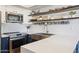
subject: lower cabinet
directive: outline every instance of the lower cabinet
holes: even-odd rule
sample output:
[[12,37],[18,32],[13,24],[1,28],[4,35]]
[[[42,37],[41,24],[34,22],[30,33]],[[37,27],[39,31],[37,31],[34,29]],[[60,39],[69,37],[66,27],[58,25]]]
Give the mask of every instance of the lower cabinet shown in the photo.
[[1,53],[9,53],[10,51],[10,43],[9,45],[10,41],[10,38],[8,37],[2,37],[1,40]]

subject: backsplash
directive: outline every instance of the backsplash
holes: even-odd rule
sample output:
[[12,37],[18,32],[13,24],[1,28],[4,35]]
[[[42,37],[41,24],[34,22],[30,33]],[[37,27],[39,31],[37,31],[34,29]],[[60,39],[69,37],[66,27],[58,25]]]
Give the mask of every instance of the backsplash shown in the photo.
[[32,33],[41,33],[39,32],[43,33],[46,33],[46,29],[47,31],[48,29],[48,33],[57,34],[70,35],[78,35],[79,33],[79,29],[78,31],[79,27],[79,19],[75,19],[71,20],[67,20],[69,21],[69,24],[57,24],[47,25],[47,29],[46,28],[44,25],[40,25],[36,24],[38,25],[34,24],[36,25],[31,25],[30,30],[29,32]]
[[1,27],[1,32],[4,33],[16,32],[20,32],[27,33],[27,29],[25,25],[17,23],[2,23],[2,27],[1,25],[2,29]]

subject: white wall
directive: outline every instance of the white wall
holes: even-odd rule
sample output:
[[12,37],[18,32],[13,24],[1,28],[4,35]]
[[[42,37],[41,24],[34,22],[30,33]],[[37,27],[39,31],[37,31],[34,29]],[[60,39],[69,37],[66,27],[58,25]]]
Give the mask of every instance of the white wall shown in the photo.
[[[48,29],[49,33],[56,34],[69,35],[79,35],[79,19],[71,19],[73,20],[69,20],[70,24],[56,24],[48,25]],[[44,26],[42,25],[32,25],[30,29],[30,33],[36,33],[41,32],[45,32]],[[66,11],[68,12],[57,13],[53,14],[49,14],[48,16],[57,17],[62,17],[60,16],[65,17],[70,17],[69,12],[71,11]],[[77,13],[73,16],[76,17],[74,16],[79,17],[79,10],[75,10],[76,12]],[[40,10],[43,11],[51,8],[49,7],[47,7],[46,9],[44,8]]]
[[[4,32],[27,32],[26,26],[24,24],[28,23],[28,22],[31,17],[27,16],[29,15],[31,11],[17,6],[9,5],[0,5],[1,17],[2,26],[1,30],[2,34]],[[9,12],[19,14],[23,14],[23,18],[24,16],[23,20],[23,24],[14,23],[10,24],[12,23],[6,23],[5,14],[5,12]]]
[[45,32],[44,27],[43,25],[31,25],[29,32],[30,33],[41,33]]
[[13,5],[0,5],[1,16],[2,18],[1,17],[2,23],[5,23],[6,22],[5,17],[5,12],[9,12],[19,14],[23,14],[23,18],[24,16],[23,21],[25,23],[27,23],[31,17],[27,16],[29,15],[31,11],[17,6]]
[[49,32],[50,33],[58,34],[69,35],[74,35],[79,34],[79,19],[73,19],[75,20],[70,20],[70,24],[66,24],[60,25],[62,24],[56,25],[52,25],[48,26]]
[[27,33],[27,28],[25,27],[26,26],[18,23],[13,24],[15,23],[4,23],[3,25],[2,23],[1,32],[3,33],[12,32],[16,32]]
[[[50,10],[48,9],[52,9],[53,10],[57,8],[67,7],[67,5],[50,5],[50,6],[43,8],[35,10],[36,11],[40,10],[40,12],[45,12]],[[60,16],[65,17],[70,17],[69,13],[70,11],[66,11],[66,12],[54,13],[50,14],[46,14],[46,15],[54,17],[62,17]],[[79,16],[79,10],[75,10],[74,11],[77,11],[75,12],[77,13],[73,16]],[[71,10],[72,12],[73,10]]]
[[44,12],[50,10],[48,9],[53,9],[53,10],[57,8],[67,7],[69,5],[50,5],[45,7],[38,9],[40,8],[34,10],[36,11],[40,10],[40,12]]
[[[53,34],[57,34],[68,35],[75,35],[79,34],[79,19],[72,19],[74,20],[69,20],[70,24],[56,24],[48,25],[48,32]],[[44,33],[46,32],[45,29],[44,25],[32,25],[30,29],[30,33],[41,33],[39,32]]]

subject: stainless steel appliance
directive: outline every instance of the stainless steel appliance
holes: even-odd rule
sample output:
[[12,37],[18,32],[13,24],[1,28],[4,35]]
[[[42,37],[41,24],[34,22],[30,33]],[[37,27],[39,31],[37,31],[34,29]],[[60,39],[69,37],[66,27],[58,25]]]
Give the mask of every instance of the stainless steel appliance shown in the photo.
[[31,35],[23,33],[17,32],[9,32],[7,33],[3,33],[4,35],[8,35],[8,36],[10,39],[9,44],[9,48],[10,50],[8,51],[13,52],[18,52],[16,51],[15,51],[18,47],[19,49],[18,51],[21,52],[19,51],[20,49],[20,45],[21,46],[28,43],[31,43],[32,41]]
[[8,12],[4,13],[6,14],[6,22],[9,23],[22,23],[23,21],[23,15],[21,14],[17,14]]
[[[9,32],[7,33],[3,33],[3,35],[7,35],[9,37],[9,41],[5,38],[3,36],[2,41],[2,50],[3,50],[7,49],[8,51],[6,52],[10,52],[10,50],[20,47],[22,45],[26,44],[27,38],[26,39],[26,34],[18,32]],[[4,52],[6,51],[1,51]],[[4,39],[5,39],[5,40],[4,41]]]

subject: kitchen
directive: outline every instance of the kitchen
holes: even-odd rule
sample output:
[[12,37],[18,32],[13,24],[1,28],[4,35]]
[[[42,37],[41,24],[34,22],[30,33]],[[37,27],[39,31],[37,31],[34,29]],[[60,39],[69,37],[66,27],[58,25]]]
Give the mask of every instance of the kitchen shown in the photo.
[[79,5],[72,5],[74,6],[70,5],[32,5],[34,6],[30,5],[1,5],[0,8],[1,27],[1,43],[0,48],[1,46],[1,50],[0,52],[3,53],[77,53],[79,52],[78,45],[79,35],[78,37],[79,31],[79,27],[78,29],[79,23]]

